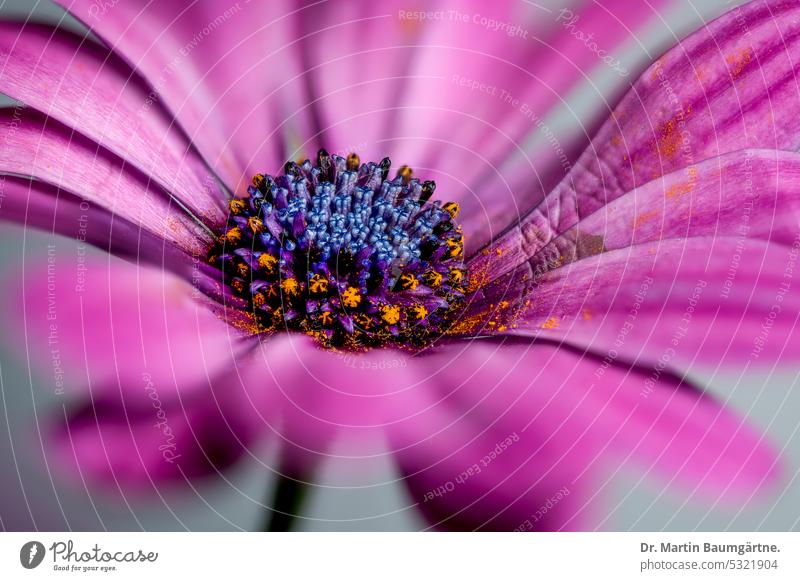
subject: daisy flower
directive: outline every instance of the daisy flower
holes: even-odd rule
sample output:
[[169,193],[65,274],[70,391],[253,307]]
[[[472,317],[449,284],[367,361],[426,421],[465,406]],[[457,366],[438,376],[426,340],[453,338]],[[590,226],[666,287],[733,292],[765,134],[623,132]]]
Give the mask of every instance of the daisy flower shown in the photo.
[[[269,438],[280,448],[280,463],[263,469],[280,478],[271,528],[286,528],[301,484],[341,440],[348,453],[334,452],[345,465],[386,453],[396,460],[415,507],[438,529],[581,530],[598,525],[598,501],[609,475],[628,465],[710,502],[745,502],[780,476],[776,454],[760,433],[684,376],[695,367],[736,369],[796,360],[798,221],[800,100],[796,76],[800,8],[795,1],[759,0],[734,9],[676,44],[646,68],[619,59],[620,45],[654,16],[651,3],[587,2],[559,10],[529,2],[461,2],[455,7],[355,1],[132,2],[64,0],[63,7],[89,28],[91,35],[29,22],[0,22],[0,90],[19,104],[3,110],[0,125],[1,218],[75,238],[128,260],[52,255],[7,279],[7,337],[55,386],[65,405],[43,431],[56,462],[88,483],[125,491],[160,488],[222,470]],[[564,96],[584,87],[598,70],[613,74],[614,88],[593,87],[589,112],[577,112]],[[557,110],[582,123],[560,123]]]

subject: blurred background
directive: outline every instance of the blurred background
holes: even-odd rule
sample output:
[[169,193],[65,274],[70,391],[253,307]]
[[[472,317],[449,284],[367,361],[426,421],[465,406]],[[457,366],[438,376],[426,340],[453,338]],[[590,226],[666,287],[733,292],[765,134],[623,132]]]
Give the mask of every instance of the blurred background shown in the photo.
[[[39,426],[48,413],[61,406],[51,387],[38,384],[36,369],[48,362],[20,360],[4,340],[0,349],[0,505],[0,528],[7,530],[253,530],[265,520],[258,503],[268,500],[273,483],[260,465],[246,460],[222,477],[201,481],[192,489],[168,490],[152,498],[127,498],[125,502],[91,491],[55,472],[41,447]],[[603,530],[797,530],[800,517],[800,485],[796,477],[800,461],[800,438],[797,433],[800,390],[795,389],[797,374],[764,373],[738,377],[689,375],[716,394],[765,433],[781,449],[786,471],[782,487],[771,496],[734,510],[696,505],[639,475],[622,473],[612,475],[597,498]],[[324,466],[316,487],[312,490],[298,526],[299,530],[420,530],[427,526],[415,510],[411,499],[397,479],[401,477],[387,457],[362,462],[361,486],[332,459]],[[680,0],[658,10],[638,35],[631,37],[617,56],[630,70],[640,69],[679,39],[736,4],[720,0]],[[57,243],[58,251],[75,256],[75,241],[0,223],[0,277],[16,272],[21,263],[44,260],[48,244]],[[19,0],[0,3],[0,18],[47,21],[85,34],[86,29],[56,6],[44,1]],[[619,83],[619,75],[600,63],[590,75],[599,88]],[[576,110],[589,106],[590,92],[565,96]],[[267,458],[274,454],[267,443],[256,455]],[[554,9],[575,4],[550,1],[542,3]],[[558,114],[549,121],[551,127],[559,127]]]

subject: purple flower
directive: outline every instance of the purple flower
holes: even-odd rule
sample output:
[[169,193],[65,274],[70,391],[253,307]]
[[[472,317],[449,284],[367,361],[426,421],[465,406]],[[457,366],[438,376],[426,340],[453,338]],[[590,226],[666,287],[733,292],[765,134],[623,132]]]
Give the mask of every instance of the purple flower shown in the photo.
[[64,2],[106,45],[43,25],[0,23],[0,91],[25,104],[3,111],[0,168],[3,174],[1,217],[86,241],[139,264],[80,257],[77,264],[54,259],[11,280],[24,282],[24,293],[10,286],[9,337],[42,368],[52,361],[56,385],[75,405],[47,433],[61,463],[87,480],[129,491],[190,479],[225,468],[265,436],[280,442],[289,476],[304,474],[342,437],[352,446],[350,459],[388,453],[396,458],[414,500],[436,526],[460,529],[578,529],[596,526],[594,505],[607,475],[630,463],[706,499],[742,502],[780,476],[776,454],[759,433],[682,375],[689,366],[741,368],[796,360],[798,222],[800,94],[795,76],[800,9],[795,2],[757,1],[736,9],[681,41],[640,75],[603,123],[560,134],[548,125],[548,113],[597,66],[617,72],[622,90],[632,66],[617,59],[619,44],[652,15],[650,6],[612,0],[558,13],[527,4],[462,3],[459,9],[422,12],[394,2],[252,3],[90,2]]

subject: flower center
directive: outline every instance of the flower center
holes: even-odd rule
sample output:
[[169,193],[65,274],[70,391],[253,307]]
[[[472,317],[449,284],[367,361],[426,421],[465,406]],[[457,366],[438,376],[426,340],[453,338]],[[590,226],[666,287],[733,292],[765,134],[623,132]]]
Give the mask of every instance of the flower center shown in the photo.
[[458,203],[431,201],[436,186],[433,181],[420,182],[405,165],[390,179],[390,159],[362,164],[356,153],[345,158],[319,150],[316,161],[288,162],[281,176],[255,175],[248,197],[230,201],[230,218],[217,244],[209,252],[209,262],[221,268],[225,281],[238,295],[246,299],[261,331],[292,330],[312,335],[324,347],[357,349],[389,344],[418,347],[429,343],[448,329],[463,298],[467,282],[463,256],[463,232],[455,221],[459,211]]

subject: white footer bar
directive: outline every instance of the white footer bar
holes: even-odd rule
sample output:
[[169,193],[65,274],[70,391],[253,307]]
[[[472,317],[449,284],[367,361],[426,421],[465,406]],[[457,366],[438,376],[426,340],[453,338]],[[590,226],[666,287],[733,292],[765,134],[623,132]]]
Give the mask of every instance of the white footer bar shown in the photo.
[[89,578],[115,579],[165,579],[188,575],[203,579],[238,579],[257,578],[262,579],[389,580],[418,581],[430,579],[495,580],[575,578],[652,579],[800,579],[800,534],[794,533],[5,533],[0,534],[0,579]]

